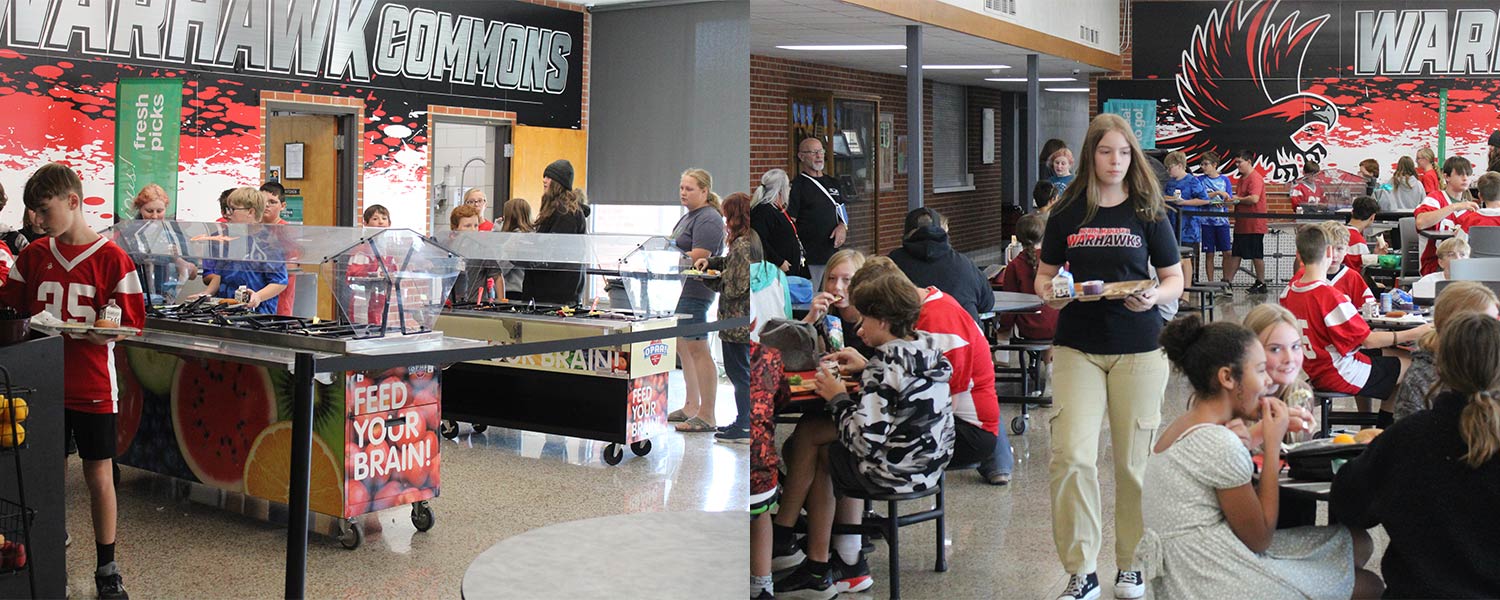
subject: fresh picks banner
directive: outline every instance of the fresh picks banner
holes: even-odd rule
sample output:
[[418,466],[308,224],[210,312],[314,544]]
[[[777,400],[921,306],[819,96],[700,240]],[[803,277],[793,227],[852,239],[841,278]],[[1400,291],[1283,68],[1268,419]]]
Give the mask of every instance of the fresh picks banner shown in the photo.
[[183,83],[181,79],[161,78],[122,78],[117,87],[117,120],[114,163],[115,171],[115,221],[131,220],[137,217],[133,201],[141,188],[153,183],[161,186],[170,198],[166,218],[173,219],[177,208],[176,193],[178,186],[181,110]]

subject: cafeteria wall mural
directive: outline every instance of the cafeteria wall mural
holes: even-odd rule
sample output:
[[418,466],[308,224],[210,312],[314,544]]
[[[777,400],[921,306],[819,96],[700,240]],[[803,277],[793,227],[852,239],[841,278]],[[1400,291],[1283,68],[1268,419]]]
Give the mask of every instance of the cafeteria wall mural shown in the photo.
[[425,228],[429,105],[515,112],[521,125],[578,129],[583,121],[584,13],[513,0],[400,2],[385,0],[0,0],[0,126],[0,181],[13,199],[0,218],[13,226],[21,221],[20,191],[28,174],[47,161],[61,161],[77,169],[85,182],[86,214],[95,228],[113,223],[116,91],[121,78],[174,78],[182,80],[179,186],[172,193],[182,220],[211,220],[218,217],[217,198],[221,190],[262,180],[261,91],[276,91],[359,98],[366,104],[360,158],[366,203],[416,204],[399,226]]
[[1487,162],[1486,137],[1500,126],[1500,117],[1493,99],[1500,90],[1500,54],[1496,48],[1500,25],[1494,2],[1454,1],[1435,6],[1399,1],[1219,1],[1141,2],[1133,4],[1133,79],[1099,81],[1099,105],[1110,99],[1140,99],[1157,101],[1157,149],[1185,151],[1191,162],[1210,149],[1224,156],[1246,149],[1257,153],[1257,167],[1273,181],[1287,181],[1300,175],[1300,165],[1308,159],[1355,173],[1365,157],[1380,161],[1382,178],[1388,178],[1396,159],[1426,145],[1439,150],[1439,101],[1441,89],[1448,89],[1445,124],[1447,154],[1466,156],[1482,170]]

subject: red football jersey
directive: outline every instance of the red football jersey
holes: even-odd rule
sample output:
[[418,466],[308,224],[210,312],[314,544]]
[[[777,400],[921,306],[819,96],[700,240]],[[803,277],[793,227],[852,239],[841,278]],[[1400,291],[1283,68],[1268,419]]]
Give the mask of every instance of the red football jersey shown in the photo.
[[1303,367],[1315,389],[1350,394],[1358,393],[1368,381],[1371,368],[1371,359],[1359,351],[1371,330],[1346,295],[1336,289],[1326,281],[1320,280],[1310,283],[1295,281],[1288,285],[1281,295],[1280,304],[1295,316],[1302,331],[1306,358]]
[[14,257],[7,246],[0,242],[0,284],[3,284],[6,280],[10,271],[14,267],[15,261]]
[[998,436],[999,429],[999,406],[994,383],[995,373],[988,342],[972,317],[955,299],[933,287],[928,287],[915,328],[933,335],[942,341],[944,355],[953,366],[953,374],[950,385],[954,416]]
[[[1420,274],[1425,275],[1441,270],[1437,261],[1436,250],[1437,242],[1427,237],[1422,237],[1422,249],[1420,257]],[[1420,205],[1413,210],[1414,216],[1448,207],[1449,203],[1448,197],[1444,191],[1440,190],[1427,196]],[[1460,210],[1452,213],[1427,230],[1442,233],[1453,232],[1457,227],[1456,220],[1464,218],[1469,211]]]
[[1374,296],[1364,279],[1357,270],[1349,267],[1345,264],[1340,266],[1336,272],[1328,277],[1334,288],[1345,294],[1354,306],[1361,307],[1368,301],[1374,300]]
[[[0,291],[0,303],[33,315],[45,310],[65,322],[93,324],[112,298],[122,310],[121,326],[143,328],[145,318],[144,297],[135,264],[120,247],[103,237],[88,245],[73,246],[61,244],[51,237],[37,240],[21,253]],[[83,412],[109,414],[117,411],[117,387],[112,344],[101,346],[80,338],[64,336],[65,372],[64,397],[66,408]]]
[[1363,260],[1361,256],[1372,253],[1367,241],[1359,229],[1351,226],[1346,226],[1349,233],[1349,248],[1344,263],[1350,267],[1358,271],[1362,271],[1363,265]]
[[1460,215],[1453,219],[1456,225],[1467,233],[1474,227],[1485,226],[1500,226],[1500,216],[1494,216],[1482,214],[1486,212],[1494,213],[1493,209],[1481,209],[1481,211],[1465,211]]
[[1321,204],[1322,195],[1319,189],[1305,178],[1296,182],[1289,192],[1289,200],[1294,207],[1299,207],[1304,204]]

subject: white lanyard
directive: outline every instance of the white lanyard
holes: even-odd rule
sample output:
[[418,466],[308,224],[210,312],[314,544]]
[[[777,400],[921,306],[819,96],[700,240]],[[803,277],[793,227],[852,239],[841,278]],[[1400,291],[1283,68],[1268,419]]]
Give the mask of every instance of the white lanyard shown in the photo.
[[825,196],[834,205],[836,213],[839,217],[840,221],[847,224],[847,218],[844,207],[835,199],[825,186],[815,178],[804,172],[800,175],[809,179],[823,192]]

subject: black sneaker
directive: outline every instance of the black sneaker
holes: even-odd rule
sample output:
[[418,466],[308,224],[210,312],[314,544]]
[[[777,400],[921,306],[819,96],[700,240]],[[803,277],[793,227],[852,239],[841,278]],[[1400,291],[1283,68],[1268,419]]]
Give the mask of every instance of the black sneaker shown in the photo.
[[1268,286],[1262,281],[1258,281],[1248,288],[1247,292],[1251,294],[1264,294],[1268,293]]
[[1140,571],[1119,571],[1115,583],[1115,597],[1118,599],[1138,599],[1144,597],[1145,593],[1145,584],[1143,576]]
[[762,589],[757,595],[751,597],[751,600],[775,600],[775,595],[769,590]]
[[839,592],[833,581],[831,574],[832,569],[830,563],[816,563],[806,559],[796,570],[776,582],[775,586],[781,598],[803,600],[829,600],[836,597]]
[[97,596],[100,600],[128,600],[129,597],[123,586],[122,578],[116,563],[112,562],[97,569],[95,577]]
[[870,574],[869,566],[864,554],[860,554],[859,558],[852,564],[844,563],[839,553],[835,551],[830,553],[830,559],[829,563],[832,580],[839,593],[864,591],[873,586],[873,580]]
[[801,565],[805,560],[805,555],[795,535],[790,535],[783,539],[776,539],[780,536],[773,536],[772,552],[773,556],[773,571],[781,571]]
[[1067,586],[1057,600],[1097,600],[1101,593],[1096,574],[1090,573],[1085,575],[1071,575]]
[[751,434],[748,427],[738,428],[731,426],[715,435],[715,441],[722,443],[741,444],[749,444],[751,441]]

